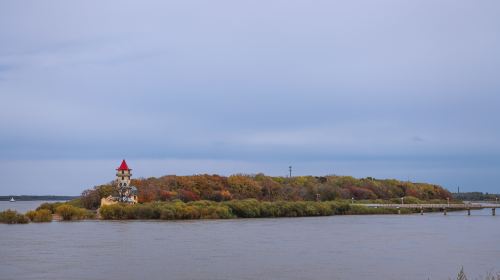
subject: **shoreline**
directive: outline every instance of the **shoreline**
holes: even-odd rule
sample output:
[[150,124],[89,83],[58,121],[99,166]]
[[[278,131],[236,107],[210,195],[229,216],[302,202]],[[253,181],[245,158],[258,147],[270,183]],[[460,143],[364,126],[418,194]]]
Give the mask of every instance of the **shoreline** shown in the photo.
[[[375,208],[357,204],[352,204],[342,201],[326,201],[322,202],[310,201],[277,201],[273,202],[248,199],[246,200],[233,200],[220,202],[208,201],[203,201],[184,202],[180,201],[154,202],[139,204],[119,204],[106,205],[94,210],[90,210],[78,207],[67,202],[44,203],[35,210],[28,211],[24,214],[11,210],[0,212],[0,223],[14,224],[18,223],[85,220],[116,220],[120,221],[133,220],[143,221],[154,220],[165,220],[169,221],[180,220],[204,220],[227,219],[270,218],[316,217],[325,216],[349,216],[372,215],[402,215],[421,214],[420,209],[379,207]],[[440,210],[426,209],[425,213],[436,213]],[[462,211],[467,209],[448,209],[448,211]]]

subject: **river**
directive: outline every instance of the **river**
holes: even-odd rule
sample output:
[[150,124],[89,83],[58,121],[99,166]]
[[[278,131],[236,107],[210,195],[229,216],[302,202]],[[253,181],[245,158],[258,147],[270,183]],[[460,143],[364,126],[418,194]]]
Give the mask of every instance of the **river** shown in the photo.
[[[469,217],[463,212],[452,212],[445,216],[438,213],[418,215],[333,216],[329,217],[262,219],[175,221],[100,221],[58,222],[22,225],[0,225],[0,279],[13,279],[87,280],[96,279],[127,280],[184,279],[188,280],[233,279],[402,279],[418,280],[454,278],[462,265],[471,280],[492,271],[500,271],[500,216],[491,217],[490,210],[477,210]],[[4,204],[10,202],[0,202],[0,208],[6,208]],[[11,209],[18,202],[9,204]]]
[[63,201],[57,201],[51,200],[53,201],[18,201],[14,202],[4,201],[0,201],[0,211],[3,211],[9,209],[15,210],[21,213],[24,213],[30,210],[34,210],[41,204],[46,202],[50,203],[59,202],[65,202]]

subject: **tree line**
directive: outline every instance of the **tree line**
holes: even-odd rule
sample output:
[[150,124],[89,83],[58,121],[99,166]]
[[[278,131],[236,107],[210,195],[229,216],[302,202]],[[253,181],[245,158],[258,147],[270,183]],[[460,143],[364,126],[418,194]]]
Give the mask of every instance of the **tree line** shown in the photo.
[[[267,176],[263,174],[239,174],[228,176],[201,174],[203,175],[181,176],[170,175],[157,178],[157,177],[133,179],[131,184],[137,187],[139,202],[144,203],[156,201],[168,201],[179,200],[185,202],[204,200],[220,202],[234,200],[255,199],[259,201],[324,201],[353,199],[358,200],[387,200],[405,197],[423,201],[436,200],[443,200],[453,197],[451,193],[438,185],[400,181],[393,179],[377,179],[369,177],[359,179],[348,176],[338,176],[334,175],[318,177],[314,176],[280,177]],[[112,195],[116,195],[116,189],[113,183],[109,183],[86,190],[82,193],[81,200],[82,205],[88,209],[97,209],[100,205],[100,199]]]
[[500,200],[500,194],[493,194],[478,192],[463,192],[459,193],[454,193],[452,194],[454,199],[470,201],[495,201]]

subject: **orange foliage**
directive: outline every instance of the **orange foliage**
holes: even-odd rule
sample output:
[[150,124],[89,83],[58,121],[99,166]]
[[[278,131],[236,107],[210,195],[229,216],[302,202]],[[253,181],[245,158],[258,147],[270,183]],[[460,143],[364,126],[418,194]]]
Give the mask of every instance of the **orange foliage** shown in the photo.
[[227,177],[216,175],[203,174],[191,176],[181,176],[169,175],[158,178],[134,179],[131,183],[139,189],[139,202],[149,202],[159,200],[169,200],[180,199],[184,201],[206,200],[223,201],[234,199],[241,199],[254,198],[260,200],[315,200],[319,193],[322,200],[327,200],[340,198],[347,199],[388,199],[409,196],[424,200],[433,199],[445,199],[451,196],[450,192],[436,185],[405,182],[394,180],[379,180],[372,178],[357,179],[349,176],[330,176],[324,177],[302,176],[290,178],[265,176],[264,174],[248,175],[237,174]]

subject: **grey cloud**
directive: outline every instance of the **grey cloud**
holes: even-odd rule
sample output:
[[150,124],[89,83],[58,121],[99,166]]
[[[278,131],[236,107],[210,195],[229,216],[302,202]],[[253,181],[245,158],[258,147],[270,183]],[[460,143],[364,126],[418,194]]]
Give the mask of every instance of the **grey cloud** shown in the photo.
[[426,141],[422,138],[418,136],[415,136],[411,138],[412,141],[417,142],[422,142]]
[[[116,158],[234,161],[275,163],[268,170],[290,161],[312,163],[320,170],[320,162],[353,160],[362,166],[376,159],[392,162],[413,161],[413,168],[436,161],[444,162],[442,171],[450,166],[475,170],[489,163],[498,166],[495,159],[500,155],[499,105],[500,73],[498,4],[495,0],[476,3],[440,0],[432,2],[398,1],[368,1],[341,3],[326,1],[284,1],[250,2],[219,1],[184,3],[149,1],[138,4],[131,1],[78,1],[70,3],[63,1],[32,2],[28,5],[13,2],[0,5],[0,160],[105,160]],[[428,179],[453,184],[451,176],[431,171]],[[380,174],[391,175],[379,169]]]

